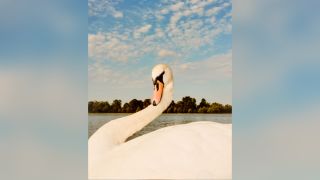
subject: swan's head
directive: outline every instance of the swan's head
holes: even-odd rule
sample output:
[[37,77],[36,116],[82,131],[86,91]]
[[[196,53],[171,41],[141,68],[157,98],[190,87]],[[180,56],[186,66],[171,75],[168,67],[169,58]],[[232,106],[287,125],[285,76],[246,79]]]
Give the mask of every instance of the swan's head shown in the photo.
[[168,96],[172,96],[173,95],[168,93],[172,93],[173,79],[172,72],[169,66],[165,64],[159,64],[155,66],[152,71],[152,78],[154,89],[153,97],[151,103],[154,105],[152,106],[156,106],[160,103],[163,98],[162,97],[166,95]]

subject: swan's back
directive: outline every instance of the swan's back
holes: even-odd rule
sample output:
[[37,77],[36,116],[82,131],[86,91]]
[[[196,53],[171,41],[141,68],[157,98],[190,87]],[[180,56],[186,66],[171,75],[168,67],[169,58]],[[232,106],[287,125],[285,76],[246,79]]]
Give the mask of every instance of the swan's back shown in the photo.
[[153,178],[162,179],[177,179],[190,178],[194,179],[207,178],[218,178],[220,179],[231,178],[232,166],[232,145],[231,124],[223,124],[211,122],[195,122],[192,123],[167,127],[144,135],[122,144],[108,152],[96,165],[94,174],[98,176],[108,178],[133,179],[149,179]]

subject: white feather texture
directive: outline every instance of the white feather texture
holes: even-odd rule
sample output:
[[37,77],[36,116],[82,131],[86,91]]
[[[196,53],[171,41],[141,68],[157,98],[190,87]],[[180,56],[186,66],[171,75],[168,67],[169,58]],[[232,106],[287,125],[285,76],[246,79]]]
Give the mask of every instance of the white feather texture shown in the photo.
[[166,64],[159,64],[152,69],[152,77],[154,79],[164,71],[165,73],[163,77],[164,85],[163,95],[160,103],[156,106],[151,105],[143,110],[128,116],[110,121],[97,130],[90,138],[88,143],[89,179],[185,179],[200,179],[204,178],[215,179],[230,179],[232,175],[232,125],[204,121],[166,127],[141,136],[126,142],[126,139],[141,129],[160,115],[171,104],[173,93],[173,78],[171,69]]

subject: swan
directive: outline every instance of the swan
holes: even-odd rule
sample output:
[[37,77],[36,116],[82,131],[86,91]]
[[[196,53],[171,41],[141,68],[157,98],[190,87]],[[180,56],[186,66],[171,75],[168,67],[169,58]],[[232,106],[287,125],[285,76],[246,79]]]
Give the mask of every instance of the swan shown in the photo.
[[232,138],[231,131],[232,125],[205,121],[165,127],[138,137],[126,142],[126,139],[141,129],[160,115],[171,104],[173,93],[173,77],[172,72],[169,66],[165,64],[157,64],[152,71],[152,78],[154,89],[152,101],[151,105],[140,111],[131,115],[113,120],[100,127],[89,139],[88,144],[88,173],[89,179],[194,179],[201,179],[205,178],[214,179],[231,179],[232,175]]

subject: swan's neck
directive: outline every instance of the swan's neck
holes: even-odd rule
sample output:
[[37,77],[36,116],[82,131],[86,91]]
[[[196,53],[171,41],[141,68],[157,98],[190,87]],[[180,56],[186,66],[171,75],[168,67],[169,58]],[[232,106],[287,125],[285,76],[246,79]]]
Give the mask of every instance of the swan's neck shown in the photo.
[[118,132],[114,137],[116,141],[115,144],[120,144],[124,142],[129,137],[140,130],[159,116],[160,116],[163,111],[163,110],[152,105],[149,105],[148,107],[143,110],[129,116],[115,120],[113,121],[118,124],[117,128],[116,128]]
[[97,162],[115,147],[125,142],[127,138],[134,134],[136,132],[140,130],[144,127],[149,123],[155,119],[171,104],[173,92],[172,91],[173,87],[173,83],[171,83],[164,88],[163,96],[161,102],[156,106],[150,105],[145,109],[131,115],[111,121],[100,128],[89,138],[88,148],[89,166],[89,172],[91,172],[94,167],[95,162]]
[[[148,124],[155,119],[171,104],[173,92],[172,91],[173,87],[173,83],[169,83],[164,89],[162,98],[160,103],[156,106],[150,105],[146,108],[138,112],[128,116],[113,120],[106,124],[100,128],[90,137],[89,142],[89,150],[94,154],[99,154],[99,152],[104,152],[111,149],[116,146],[121,144],[125,142],[127,138],[134,134],[136,132],[140,130]],[[92,150],[91,147],[95,147]]]
[[115,143],[120,144],[126,141],[126,139],[132,135],[140,130],[155,119],[162,114],[162,113],[170,104],[172,100],[172,85],[170,84],[164,89],[163,96],[163,97],[160,103],[156,106],[150,105],[146,108],[140,111],[129,116],[114,120],[114,121],[117,125],[116,129],[118,134],[114,134],[114,139],[116,139]]

